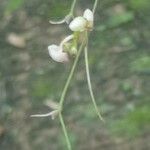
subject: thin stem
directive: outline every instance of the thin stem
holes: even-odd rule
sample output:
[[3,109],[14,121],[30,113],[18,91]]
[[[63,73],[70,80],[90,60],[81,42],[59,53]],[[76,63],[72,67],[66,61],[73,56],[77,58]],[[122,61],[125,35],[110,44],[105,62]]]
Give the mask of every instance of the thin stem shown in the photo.
[[96,8],[98,4],[98,1],[100,0],[95,0],[93,7],[93,13],[95,13]]
[[74,10],[76,2],[77,2],[77,0],[73,0],[70,11],[70,14],[73,15]]
[[68,78],[65,85],[60,99],[60,103],[58,104],[60,104],[60,108],[62,109],[64,100],[66,95],[66,93],[68,89],[70,82],[74,73],[77,63],[79,59],[79,57],[83,48],[84,44],[84,41],[83,41],[80,47],[76,57],[75,59],[72,67]]
[[63,118],[62,114],[63,106],[63,105],[65,98],[69,85],[74,73],[76,66],[80,56],[82,50],[85,43],[83,42],[85,41],[83,41],[80,47],[76,57],[75,59],[72,67],[68,78],[64,87],[60,100],[59,105],[60,103],[60,109],[59,116],[62,128],[65,136],[68,149],[69,150],[73,149],[71,147],[71,146],[68,134],[66,128]]
[[69,138],[66,128],[63,118],[62,114],[61,113],[60,111],[59,116],[60,122],[65,136],[68,149],[69,150],[73,149],[71,148],[71,144]]
[[88,47],[87,49],[88,43],[88,34],[86,34],[87,42],[87,44],[84,50],[85,61],[86,71],[88,86],[88,87],[92,101],[96,112],[100,119],[100,120],[104,121],[102,116],[101,115],[101,114],[97,106],[95,98],[93,92],[91,82],[89,69],[88,60]]

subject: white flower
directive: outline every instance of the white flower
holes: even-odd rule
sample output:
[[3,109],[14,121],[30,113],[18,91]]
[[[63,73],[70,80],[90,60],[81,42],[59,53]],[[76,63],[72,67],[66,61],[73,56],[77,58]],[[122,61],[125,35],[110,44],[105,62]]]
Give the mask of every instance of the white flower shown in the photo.
[[83,16],[81,16],[74,18],[72,22],[70,23],[69,28],[73,31],[77,31],[81,32],[86,30],[89,29],[91,30],[93,27],[94,17],[93,13],[90,9],[86,9],[84,12]]
[[69,61],[69,57],[68,53],[63,51],[63,45],[69,41],[69,40],[73,39],[73,35],[70,35],[66,37],[60,44],[61,45],[57,45],[53,44],[49,46],[48,47],[49,54],[54,61],[64,63]]
[[53,45],[55,44],[48,46],[48,48],[49,54],[54,61],[64,63],[64,62],[68,62],[69,61],[69,57],[67,53],[63,52],[62,47],[61,46]]

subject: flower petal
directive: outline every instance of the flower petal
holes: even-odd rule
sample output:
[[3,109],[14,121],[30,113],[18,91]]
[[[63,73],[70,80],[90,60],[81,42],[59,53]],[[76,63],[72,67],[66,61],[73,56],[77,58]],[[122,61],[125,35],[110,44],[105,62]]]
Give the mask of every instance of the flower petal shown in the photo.
[[87,27],[86,25],[87,29],[90,29],[90,31],[93,27],[94,21],[94,17],[93,13],[90,9],[86,9],[84,12],[83,16],[87,21]]
[[49,54],[54,61],[64,63],[64,62],[68,62],[69,61],[69,57],[67,53],[63,52],[62,48],[59,46],[55,45],[52,45],[48,46],[48,48]]
[[90,9],[86,9],[84,12],[83,17],[89,21],[89,22],[93,22],[94,21],[94,17],[93,13]]
[[84,31],[87,23],[86,19],[80,16],[75,18],[74,19],[69,25],[69,28],[73,31],[80,31],[80,32]]

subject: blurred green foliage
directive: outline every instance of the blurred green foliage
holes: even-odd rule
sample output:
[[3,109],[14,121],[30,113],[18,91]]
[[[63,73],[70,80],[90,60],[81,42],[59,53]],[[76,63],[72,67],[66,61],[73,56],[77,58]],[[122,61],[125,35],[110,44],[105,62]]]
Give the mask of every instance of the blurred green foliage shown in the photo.
[[107,25],[108,23],[108,27],[109,27],[111,28],[116,27],[122,24],[127,23],[130,21],[132,21],[134,19],[134,15],[133,12],[130,12],[128,11],[120,14],[116,14],[112,15],[108,21]]
[[[42,99],[47,97],[51,91],[53,93],[51,90],[51,86],[50,81],[45,80],[44,81],[42,77],[42,79],[38,79],[37,82],[35,79],[35,81],[32,88],[32,96],[36,98]],[[54,85],[53,88],[52,90],[54,90]]]
[[124,117],[120,118],[120,120],[113,122],[110,126],[110,128],[113,134],[116,135],[120,136],[125,135],[125,136],[134,138],[138,135],[143,133],[144,130],[148,129],[150,122],[150,114],[149,107],[150,105],[146,106],[142,106],[135,108],[136,109],[126,114]]
[[105,23],[100,25],[97,27],[96,26],[96,30],[101,31],[105,31],[107,29],[114,28],[129,22],[133,20],[134,18],[134,13],[129,11],[125,12],[124,12],[120,14],[114,14],[111,16],[109,18]]
[[[73,150],[74,149],[77,149],[77,143],[78,135],[77,135],[70,131],[69,134],[70,141],[72,145]],[[65,141],[64,135],[61,134],[58,139],[59,141],[60,147],[62,150],[66,150],[66,147],[65,149],[66,145],[66,139]],[[63,148],[62,146],[63,144]]]
[[8,15],[20,8],[22,6],[24,2],[24,0],[10,0],[6,3],[8,3],[5,9],[5,14]]
[[131,64],[131,69],[132,71],[141,72],[150,72],[150,57],[146,55],[145,56],[141,56],[135,59]]
[[128,0],[130,7],[138,11],[149,11],[150,7],[150,1],[148,0]]
[[[52,6],[50,10],[49,8],[49,13],[51,18],[53,19],[57,19],[59,17],[61,20],[62,18],[62,17],[66,16],[69,11],[70,7],[69,6],[69,2],[65,1],[67,2],[63,2],[61,1],[58,3],[54,3],[53,8]],[[62,9],[60,9],[61,6]]]
[[132,85],[130,81],[122,81],[121,84],[121,90],[122,88],[124,92],[129,92],[133,90],[133,89]]

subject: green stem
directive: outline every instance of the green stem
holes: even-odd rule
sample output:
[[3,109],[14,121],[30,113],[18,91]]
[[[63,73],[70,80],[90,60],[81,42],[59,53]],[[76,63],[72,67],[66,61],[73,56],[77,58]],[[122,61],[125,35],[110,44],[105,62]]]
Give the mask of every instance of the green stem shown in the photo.
[[58,104],[60,104],[60,108],[62,109],[64,100],[66,95],[66,93],[68,89],[70,82],[74,73],[75,68],[76,68],[77,63],[79,59],[79,57],[83,48],[84,44],[84,43],[83,41],[79,49],[79,50],[75,59],[72,67],[68,78],[65,85],[60,99],[60,103]]
[[93,13],[95,13],[96,8],[98,4],[98,1],[100,0],[95,0],[93,7]]
[[88,60],[88,47],[87,49],[88,43],[88,34],[86,34],[87,44],[84,50],[85,61],[86,71],[88,86],[89,90],[92,101],[96,112],[100,119],[100,120],[104,121],[102,116],[101,115],[101,114],[97,106],[95,98],[93,92],[91,82],[89,69]]
[[63,118],[62,114],[61,113],[60,111],[59,116],[60,122],[64,133],[67,145],[68,149],[68,150],[72,150],[71,145],[68,134],[66,128]]
[[77,2],[77,0],[73,0],[70,11],[70,14],[73,15],[74,10],[76,2]]
[[68,134],[66,128],[62,115],[63,105],[65,98],[69,85],[74,73],[76,66],[80,56],[82,50],[84,45],[84,41],[83,41],[80,47],[76,57],[75,59],[72,67],[68,78],[64,87],[60,100],[59,105],[60,103],[60,109],[59,116],[62,128],[65,136],[68,149],[69,150],[71,150],[71,146]]

